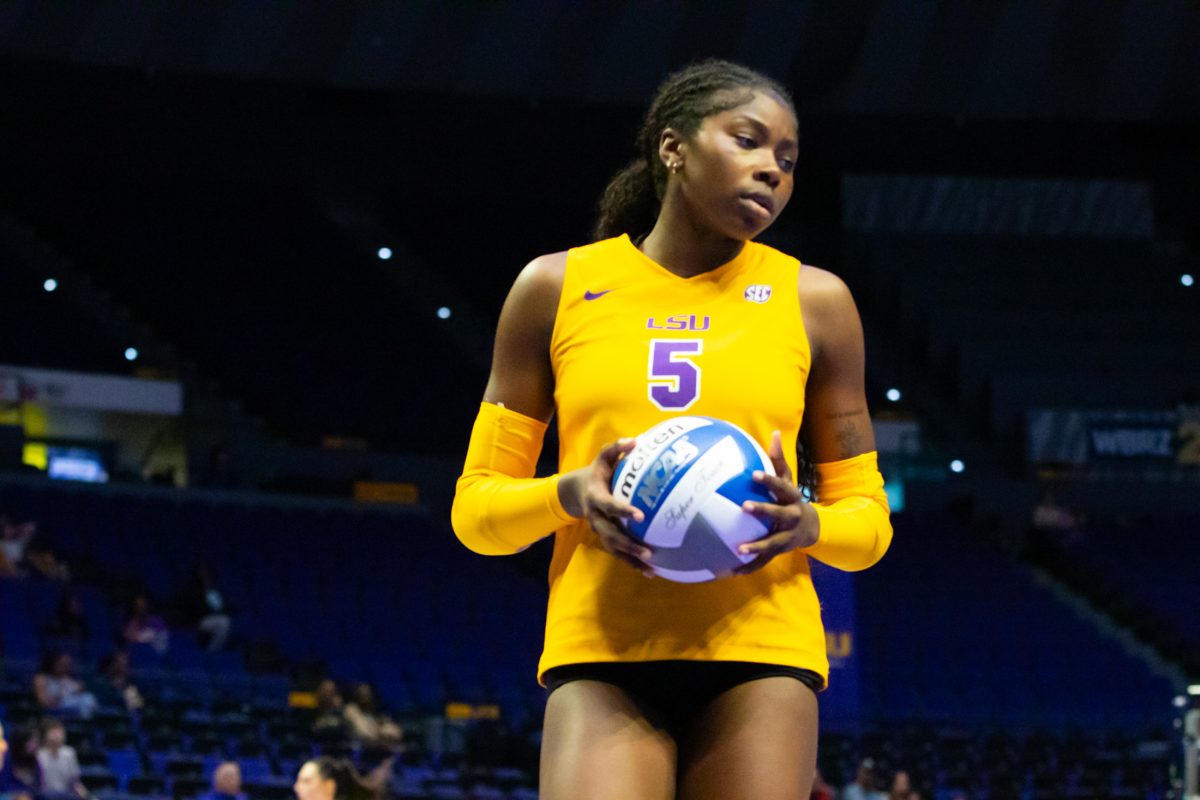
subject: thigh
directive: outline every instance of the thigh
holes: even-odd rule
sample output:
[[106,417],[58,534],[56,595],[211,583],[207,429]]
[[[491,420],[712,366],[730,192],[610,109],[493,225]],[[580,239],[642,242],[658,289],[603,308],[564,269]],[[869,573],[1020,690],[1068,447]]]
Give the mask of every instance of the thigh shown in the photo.
[[725,691],[698,714],[681,743],[679,775],[680,796],[681,800],[739,800],[792,800],[809,797],[815,770],[818,720],[816,696],[810,688],[792,677],[769,677],[743,683]]
[[575,680],[560,686],[548,697],[542,736],[540,776],[540,797],[544,800],[599,800],[604,797],[625,800],[668,800],[675,795],[676,749],[674,740],[665,732],[651,724],[638,706],[625,691],[611,684],[589,680]]

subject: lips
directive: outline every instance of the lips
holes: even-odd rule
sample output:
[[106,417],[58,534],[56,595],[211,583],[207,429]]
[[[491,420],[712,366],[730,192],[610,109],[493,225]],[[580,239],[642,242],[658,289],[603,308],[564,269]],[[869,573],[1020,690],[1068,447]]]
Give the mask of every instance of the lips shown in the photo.
[[740,196],[755,203],[765,209],[768,214],[774,214],[774,200],[768,195],[760,193],[744,193]]

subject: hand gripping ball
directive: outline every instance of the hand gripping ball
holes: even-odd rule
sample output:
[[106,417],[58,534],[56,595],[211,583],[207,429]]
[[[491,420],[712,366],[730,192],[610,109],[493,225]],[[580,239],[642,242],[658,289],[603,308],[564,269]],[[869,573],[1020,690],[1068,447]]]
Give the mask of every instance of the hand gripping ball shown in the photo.
[[625,520],[626,532],[655,550],[649,562],[658,576],[674,581],[688,583],[708,581],[724,576],[755,557],[737,554],[738,545],[766,536],[769,526],[741,508],[743,501],[776,502],[770,492],[751,478],[756,469],[775,475],[772,463],[763,448],[742,429],[729,422],[702,416],[679,416],[656,425],[637,437],[635,448],[619,462],[612,483],[612,495],[642,510],[644,521]]

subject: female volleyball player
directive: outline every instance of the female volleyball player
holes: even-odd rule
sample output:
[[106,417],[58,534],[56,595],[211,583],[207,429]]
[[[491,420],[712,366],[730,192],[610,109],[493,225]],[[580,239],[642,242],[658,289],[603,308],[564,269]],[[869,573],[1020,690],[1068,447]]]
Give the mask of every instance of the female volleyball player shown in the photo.
[[[772,223],[790,199],[798,150],[796,115],[786,91],[763,75],[727,62],[709,60],[671,75],[658,90],[638,137],[639,157],[605,189],[595,243],[535,259],[520,273],[500,314],[492,370],[472,435],[452,514],[455,532],[470,549],[487,554],[511,554],[555,531],[545,645],[538,673],[549,692],[542,741],[541,791],[544,798],[794,798],[808,795],[816,761],[817,701],[828,674],[824,633],[808,567],[809,555],[843,569],[865,569],[885,552],[892,534],[864,391],[863,339],[855,303],[839,278],[751,240]],[[640,514],[608,491],[614,466],[638,432],[680,412],[732,420],[768,447],[779,478],[761,477],[778,502],[745,507],[771,524],[771,534],[743,548],[756,556],[738,575],[699,585],[644,578],[650,551],[621,532],[619,520]],[[806,503],[792,478],[801,418],[807,419],[805,449],[816,465],[818,503]],[[561,443],[558,475],[532,478],[547,422],[556,413]]]

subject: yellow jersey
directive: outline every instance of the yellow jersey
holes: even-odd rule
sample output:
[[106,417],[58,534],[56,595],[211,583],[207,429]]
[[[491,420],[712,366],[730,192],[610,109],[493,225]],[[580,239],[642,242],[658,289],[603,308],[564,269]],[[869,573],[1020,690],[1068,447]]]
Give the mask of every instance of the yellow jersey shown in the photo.
[[[799,260],[750,240],[732,260],[708,272],[687,278],[675,275],[638,250],[626,235],[569,250],[550,348],[560,449],[559,468],[564,473],[590,464],[603,446],[621,437],[631,437],[672,416],[690,413],[735,422],[766,448],[772,431],[779,430],[792,472],[811,359],[798,296]],[[538,671],[570,663],[678,659],[751,661],[807,668],[828,679],[824,629],[806,555],[795,550],[777,557],[757,573],[698,584],[678,584],[659,578],[649,579],[604,551],[585,520],[557,530],[549,578],[550,587],[545,644]]]

